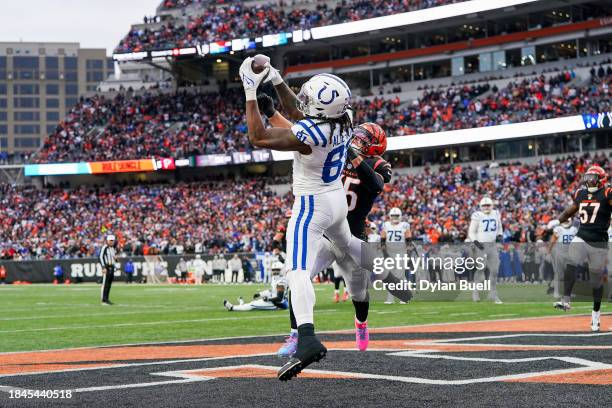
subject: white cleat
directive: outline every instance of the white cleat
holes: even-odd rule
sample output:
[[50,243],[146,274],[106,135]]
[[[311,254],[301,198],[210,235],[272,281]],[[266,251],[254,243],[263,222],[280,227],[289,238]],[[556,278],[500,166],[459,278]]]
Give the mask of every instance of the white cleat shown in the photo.
[[559,310],[567,311],[571,309],[571,305],[570,304],[563,301],[558,301],[553,304],[553,307],[556,309],[561,309]]
[[598,311],[599,312],[592,311],[591,331],[594,332],[599,332],[600,330],[600,312]]
[[385,301],[384,304],[389,305],[393,304],[395,302],[391,301]]
[[503,303],[499,297],[495,297],[494,303],[500,305],[498,304],[503,304]]

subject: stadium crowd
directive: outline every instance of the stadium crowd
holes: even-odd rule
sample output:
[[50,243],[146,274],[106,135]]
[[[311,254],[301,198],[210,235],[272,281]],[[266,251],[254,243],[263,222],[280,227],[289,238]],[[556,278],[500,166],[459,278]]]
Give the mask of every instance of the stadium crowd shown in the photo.
[[[42,149],[31,161],[38,162],[96,161],[160,157],[184,157],[193,155],[248,151],[251,147],[245,134],[247,130],[243,97],[236,90],[229,89],[221,93],[196,93],[185,90],[174,93],[146,93],[142,95],[121,92],[114,97],[97,96],[81,99],[46,140]],[[389,136],[397,136],[529,121],[585,113],[605,112],[612,109],[610,86],[612,82],[612,69],[609,65],[593,71],[587,85],[575,85],[573,70],[567,70],[547,78],[543,75],[512,81],[502,89],[486,84],[472,84],[424,90],[420,98],[411,102],[402,101],[396,96],[386,96],[357,100],[353,103],[356,113],[355,123],[376,122],[385,128]]]
[[102,95],[82,99],[70,110],[65,118],[47,139],[34,161],[40,162],[92,161],[131,159],[150,157],[184,157],[193,155],[246,150],[249,145],[246,136],[246,126],[243,97],[231,89],[221,93],[193,93],[186,91],[169,94],[160,93],[139,95],[128,93],[119,93],[114,97],[109,98]]
[[0,259],[51,259],[94,256],[104,240],[104,235],[111,232],[117,236],[119,245],[125,253],[137,255],[227,251],[259,251],[271,246],[271,232],[290,206],[289,198],[276,195],[260,180],[204,183],[180,183],[172,185],[146,185],[106,188],[81,187],[74,189],[55,188],[38,190],[30,187],[16,187],[0,184]]
[[357,122],[370,121],[377,122],[395,136],[480,127],[553,118],[578,114],[604,112],[610,110],[612,106],[611,100],[612,68],[608,65],[606,69],[600,66],[597,70],[593,69],[588,84],[581,86],[573,83],[576,74],[571,70],[565,70],[548,78],[543,75],[512,81],[502,88],[485,84],[465,85],[445,87],[424,90],[422,96],[411,103],[402,103],[398,97],[377,97],[371,100],[364,100],[354,105],[357,115]]
[[246,5],[239,1],[222,1],[166,0],[161,3],[163,9],[181,8],[196,3],[202,8],[201,13],[165,22],[160,26],[131,29],[115,49],[116,53],[134,52],[192,46],[203,43],[247,37],[252,38],[259,36],[346,22],[405,12],[459,2],[465,0],[345,0],[339,1],[333,6],[329,6],[328,2],[318,1],[315,8],[295,8],[274,2],[263,4]]
[[[282,220],[292,201],[290,193],[280,196],[267,187],[265,179],[207,183],[181,183],[174,185],[146,185],[106,188],[81,187],[74,189],[54,188],[37,190],[30,187],[0,186],[0,259],[63,258],[93,256],[105,233],[112,232],[116,234],[123,252],[129,255],[154,254],[208,253],[269,250],[277,226]],[[395,176],[373,208],[371,219],[380,224],[391,207],[399,207],[412,228],[414,236],[427,242],[458,241],[464,240],[471,215],[483,195],[491,195],[501,211],[506,241],[533,242],[546,236],[544,225],[567,205],[586,168],[594,162],[612,171],[607,156],[586,156],[555,160],[542,160],[534,164],[510,164],[497,168],[443,167],[435,171],[427,168],[415,175]]]

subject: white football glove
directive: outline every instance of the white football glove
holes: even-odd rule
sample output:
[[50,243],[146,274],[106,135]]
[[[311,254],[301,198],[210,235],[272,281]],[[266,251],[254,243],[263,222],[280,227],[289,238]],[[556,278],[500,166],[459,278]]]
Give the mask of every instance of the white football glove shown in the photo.
[[269,73],[270,67],[266,66],[264,70],[260,74],[255,74],[252,69],[252,57],[247,57],[243,62],[239,70],[240,78],[242,79],[245,95],[247,101],[255,101],[258,86]]
[[557,219],[553,220],[551,220],[547,225],[547,229],[551,230],[552,229],[559,225],[560,225],[560,221]]
[[264,81],[266,82],[271,81],[274,86],[277,86],[284,82],[281,76],[279,71],[275,68],[271,66],[270,65],[270,70],[268,75],[265,79]]

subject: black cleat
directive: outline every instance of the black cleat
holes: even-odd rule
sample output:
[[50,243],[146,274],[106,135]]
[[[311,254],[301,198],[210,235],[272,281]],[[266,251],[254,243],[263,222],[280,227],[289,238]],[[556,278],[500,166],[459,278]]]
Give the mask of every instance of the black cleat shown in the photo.
[[278,372],[277,376],[280,381],[287,381],[296,376],[304,369],[312,363],[320,361],[326,356],[327,350],[325,347],[316,337],[312,336],[312,340],[309,340],[307,345],[300,347],[298,342],[298,349],[295,354]]

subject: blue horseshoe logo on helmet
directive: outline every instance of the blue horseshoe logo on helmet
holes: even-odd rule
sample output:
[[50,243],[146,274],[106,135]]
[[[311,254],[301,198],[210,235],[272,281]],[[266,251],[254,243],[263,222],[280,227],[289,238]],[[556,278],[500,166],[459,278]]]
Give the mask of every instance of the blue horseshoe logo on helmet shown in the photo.
[[331,97],[328,101],[324,101],[321,96],[322,96],[322,94],[327,88],[327,83],[318,93],[318,98],[322,104],[323,104],[327,105],[332,103],[335,99],[335,98],[340,96],[337,90],[332,90]]

